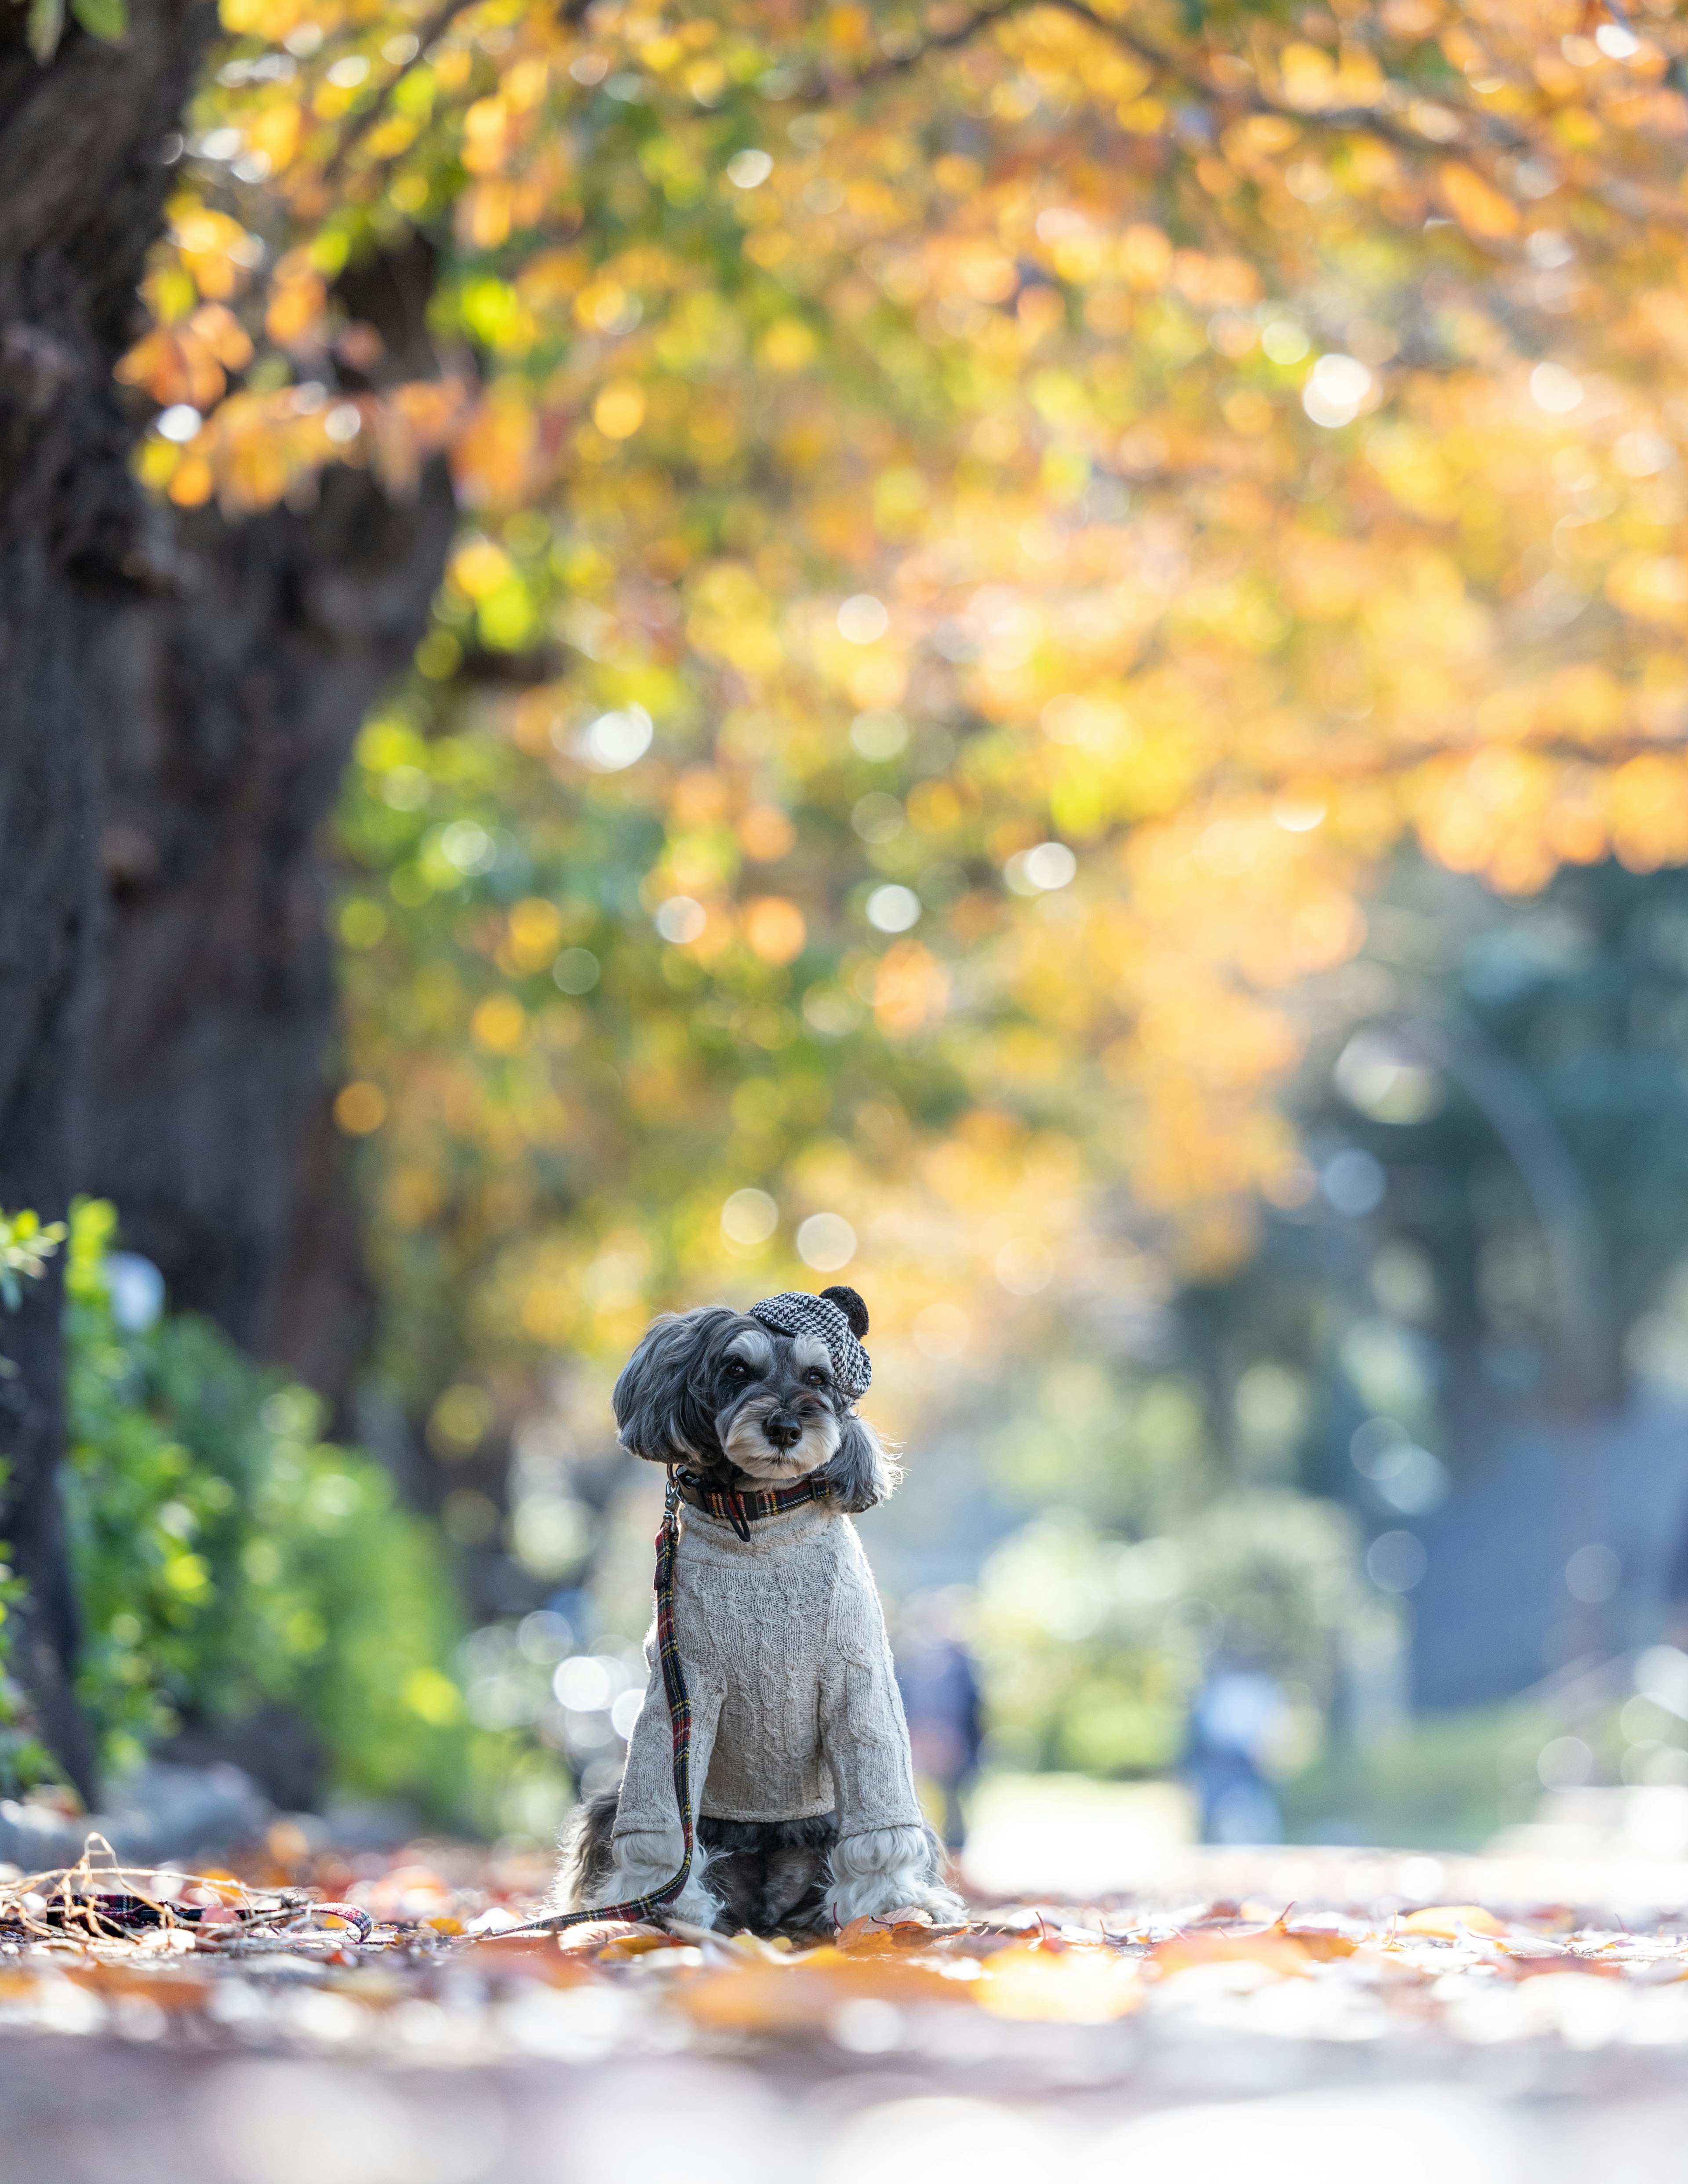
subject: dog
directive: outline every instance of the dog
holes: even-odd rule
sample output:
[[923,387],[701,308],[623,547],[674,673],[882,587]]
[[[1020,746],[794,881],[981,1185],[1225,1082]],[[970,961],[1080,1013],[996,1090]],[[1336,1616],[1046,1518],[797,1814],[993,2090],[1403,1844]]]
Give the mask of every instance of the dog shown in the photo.
[[[965,1922],[966,1907],[943,1879],[940,1847],[918,1808],[908,1737],[877,1593],[850,1518],[889,1496],[900,1473],[855,1406],[871,1381],[866,1307],[855,1290],[837,1284],[817,1295],[788,1291],[741,1312],[718,1305],[657,1319],[617,1380],[612,1398],[621,1444],[635,1455],[676,1471],[686,1504],[675,1559],[675,1625],[692,1708],[690,1771],[697,1847],[688,1886],[668,1908],[674,1919],[716,1930],[815,1936],[858,1917],[909,1909],[936,1925]],[[582,1806],[566,1844],[554,1908],[571,1910],[631,1901],[667,1884],[682,1864],[683,1843],[673,1785],[671,1728],[654,1627],[645,1646],[649,1677],[621,1786]],[[815,1498],[738,1525],[703,1506],[710,1497],[756,1496],[809,1480]]]

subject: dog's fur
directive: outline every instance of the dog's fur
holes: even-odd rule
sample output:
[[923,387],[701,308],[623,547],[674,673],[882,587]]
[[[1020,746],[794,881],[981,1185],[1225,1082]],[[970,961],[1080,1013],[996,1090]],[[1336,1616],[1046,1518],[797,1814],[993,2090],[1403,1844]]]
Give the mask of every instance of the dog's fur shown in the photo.
[[789,1485],[813,1473],[835,1506],[857,1514],[889,1497],[900,1480],[900,1470],[833,1377],[826,1346],[813,1336],[778,1334],[726,1306],[709,1306],[656,1320],[616,1382],[613,1399],[621,1440],[632,1453],[663,1465],[684,1466],[715,1491],[745,1491]]
[[[831,1814],[787,1822],[744,1822],[700,1816],[695,1825],[694,1880],[706,1875],[707,1892],[718,1908],[706,1922],[725,1931],[783,1932],[796,1937],[826,1933],[833,1923],[826,1901],[829,1858],[836,1845],[836,1821]],[[619,1792],[611,1789],[587,1802],[580,1809],[567,1852],[576,1873],[576,1893],[580,1902],[608,1901],[621,1892],[611,1839]]]
[[[813,1475],[838,1509],[857,1514],[888,1497],[901,1479],[898,1467],[834,1377],[826,1346],[812,1335],[784,1336],[727,1307],[711,1306],[656,1321],[618,1379],[613,1399],[621,1443],[635,1456],[690,1471],[705,1486],[722,1492],[763,1490]],[[883,1828],[839,1844],[834,1815],[752,1823],[699,1816],[692,1878],[671,1908],[678,1919],[721,1930],[809,1936],[860,1916],[913,1906],[944,1921],[966,1916],[963,1905],[942,1880],[942,1852],[930,1828]],[[619,1791],[610,1791],[583,1805],[565,1841],[558,1893],[567,1908],[635,1898],[671,1877],[630,1864],[612,1840]],[[866,1311],[853,1291],[837,1290],[855,1324],[866,1331]]]

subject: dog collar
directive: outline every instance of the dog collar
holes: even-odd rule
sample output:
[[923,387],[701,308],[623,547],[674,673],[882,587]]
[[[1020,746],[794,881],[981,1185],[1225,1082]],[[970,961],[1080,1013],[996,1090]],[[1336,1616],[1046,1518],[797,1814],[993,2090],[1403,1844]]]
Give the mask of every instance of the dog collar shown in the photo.
[[742,1542],[749,1543],[750,1524],[827,1497],[827,1488],[811,1477],[789,1486],[747,1493],[721,1492],[706,1486],[694,1474],[682,1469],[675,1475],[682,1498],[687,1504],[729,1523]]

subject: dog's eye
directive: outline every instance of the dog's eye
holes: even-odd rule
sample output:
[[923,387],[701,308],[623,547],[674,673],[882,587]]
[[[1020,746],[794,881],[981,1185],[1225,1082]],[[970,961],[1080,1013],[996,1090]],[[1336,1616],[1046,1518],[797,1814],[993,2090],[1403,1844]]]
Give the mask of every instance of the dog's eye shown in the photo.
[[814,1388],[823,1388],[827,1384],[828,1376],[824,1368],[813,1367],[806,1371],[804,1377],[806,1384]]
[[737,1357],[727,1359],[726,1368],[728,1377],[740,1380],[749,1379],[750,1373],[750,1368],[747,1362]]

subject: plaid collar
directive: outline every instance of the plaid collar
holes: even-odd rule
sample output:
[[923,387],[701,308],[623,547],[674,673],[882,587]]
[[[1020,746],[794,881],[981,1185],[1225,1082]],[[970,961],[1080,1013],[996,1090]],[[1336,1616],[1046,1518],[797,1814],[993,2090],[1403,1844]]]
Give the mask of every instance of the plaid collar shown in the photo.
[[682,1469],[675,1475],[682,1499],[691,1507],[729,1523],[741,1540],[749,1543],[750,1524],[827,1497],[827,1488],[811,1476],[787,1487],[745,1493],[718,1491],[706,1486],[694,1474]]

